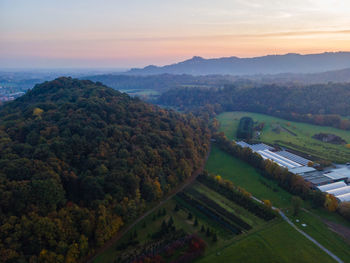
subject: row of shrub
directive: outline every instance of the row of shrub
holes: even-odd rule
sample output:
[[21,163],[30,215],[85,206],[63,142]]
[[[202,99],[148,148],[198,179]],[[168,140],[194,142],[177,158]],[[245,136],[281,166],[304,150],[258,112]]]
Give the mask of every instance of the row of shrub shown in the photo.
[[249,193],[241,189],[234,186],[231,182],[212,175],[206,174],[208,173],[204,173],[198,176],[198,181],[199,181],[211,189],[217,192],[246,209],[258,217],[266,221],[268,221],[276,217],[277,213],[269,207],[256,201],[252,199]]
[[144,259],[149,258],[153,258],[165,253],[170,246],[171,248],[173,244],[181,244],[182,247],[186,245],[191,236],[187,235],[183,230],[177,230],[179,231],[172,232],[156,240],[152,240],[143,244],[136,244],[129,249],[123,251],[115,260],[115,262],[122,263],[139,262],[143,262]]
[[209,208],[214,210],[218,213],[225,217],[235,224],[241,228],[246,230],[250,230],[252,227],[247,223],[243,220],[232,213],[228,211],[211,199],[199,192],[194,189],[192,189],[188,191],[192,196],[202,203],[205,206],[209,207]]
[[239,227],[233,224],[223,216],[213,209],[203,204],[189,195],[183,192],[181,192],[177,194],[178,197],[185,201],[185,202],[198,210],[208,217],[212,219],[222,226],[224,229],[228,230],[234,234],[237,235],[242,233],[242,229]]

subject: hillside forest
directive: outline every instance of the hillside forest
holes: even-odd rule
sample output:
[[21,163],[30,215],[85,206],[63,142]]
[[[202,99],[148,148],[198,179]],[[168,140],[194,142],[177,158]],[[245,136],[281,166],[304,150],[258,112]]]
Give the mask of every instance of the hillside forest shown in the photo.
[[201,166],[209,147],[209,132],[206,123],[190,114],[181,114],[150,105],[98,83],[68,78],[61,78],[37,85],[23,96],[12,102],[5,104],[0,109],[0,262],[76,262],[92,253],[120,230],[121,227],[134,219],[153,203],[162,198]]

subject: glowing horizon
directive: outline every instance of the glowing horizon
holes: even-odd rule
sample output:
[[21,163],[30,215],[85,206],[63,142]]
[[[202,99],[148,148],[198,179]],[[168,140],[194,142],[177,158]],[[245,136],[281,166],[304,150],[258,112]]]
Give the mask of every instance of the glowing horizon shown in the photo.
[[208,58],[237,56],[238,57],[253,57],[274,54],[298,53],[303,54],[344,51],[350,51],[350,2],[335,0],[287,0],[283,1],[271,0],[223,0],[214,2],[209,0],[175,1],[169,2],[157,0],[142,1],[136,0],[131,2],[106,0],[45,1],[3,0],[0,4],[0,67],[56,67],[119,68],[142,67],[150,64],[163,65],[178,62],[196,56]]

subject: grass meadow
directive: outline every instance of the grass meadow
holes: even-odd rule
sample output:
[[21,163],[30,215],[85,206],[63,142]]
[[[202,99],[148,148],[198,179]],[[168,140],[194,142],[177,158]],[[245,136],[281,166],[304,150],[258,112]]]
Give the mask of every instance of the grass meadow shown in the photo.
[[[337,135],[344,139],[348,143],[350,143],[350,132],[330,127],[313,125],[299,122],[293,122],[270,116],[261,114],[244,112],[227,112],[220,114],[217,118],[220,123],[220,131],[223,131],[229,139],[235,139],[236,133],[240,118],[248,116],[252,118],[255,122],[264,122],[265,126],[262,132],[259,140],[269,144],[277,144],[280,146],[289,148],[312,156],[318,159],[324,159],[340,163],[344,163],[350,161],[350,149],[343,145],[336,145],[320,141],[312,138],[313,135],[320,133],[329,133]],[[276,127],[280,127],[280,129],[276,129]]]

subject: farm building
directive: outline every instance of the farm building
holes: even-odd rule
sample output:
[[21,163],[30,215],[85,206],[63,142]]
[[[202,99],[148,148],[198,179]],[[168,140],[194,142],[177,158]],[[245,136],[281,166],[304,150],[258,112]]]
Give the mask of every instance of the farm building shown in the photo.
[[349,186],[344,182],[349,182],[350,180],[350,166],[347,166],[339,168],[333,169],[328,172],[323,174],[325,176],[335,181],[337,180],[339,182],[324,185],[322,186],[317,187],[320,191],[325,192],[326,192],[335,196],[338,200],[340,202],[350,201],[350,186]]
[[332,194],[335,196],[338,196],[348,194],[350,193],[350,186],[345,186],[340,188],[334,189],[327,191],[327,193]]
[[237,141],[236,144],[239,145],[244,148],[245,147],[249,148],[254,152],[266,150],[273,150],[274,148],[268,145],[262,143],[256,144],[249,144],[243,141]]
[[350,186],[347,185],[344,181],[340,181],[340,182],[333,183],[321,186],[318,187],[319,190],[323,192],[326,192],[335,196],[338,200],[340,202],[350,201]]
[[347,165],[347,166],[330,170],[330,172],[326,173],[327,176],[331,178],[345,178],[346,181],[350,182],[350,165]]
[[262,158],[271,160],[275,162],[279,165],[286,168],[291,169],[298,167],[301,167],[302,165],[293,161],[278,154],[269,150],[261,150],[256,152],[262,156]]
[[338,181],[336,181],[326,176],[321,172],[317,171],[314,171],[314,172],[302,174],[301,176],[307,181],[311,183],[313,187],[314,188],[318,186],[320,186],[333,183]]
[[316,170],[315,168],[306,166],[302,166],[300,167],[296,167],[288,170],[291,172],[295,174],[301,175],[302,176],[312,172],[315,172]]
[[249,147],[252,151],[257,153],[264,159],[272,160],[280,166],[286,168],[293,173],[302,176],[304,180],[310,183],[313,188],[333,195],[341,202],[346,201],[350,201],[350,187],[345,183],[350,181],[350,165],[345,166],[338,168],[332,169],[326,172],[318,171],[312,167],[309,167],[310,160],[306,159],[302,157],[287,151],[277,151],[272,147],[262,143],[256,144],[249,144],[243,141],[235,142],[242,147]]
[[339,196],[336,196],[336,197],[339,201],[340,202],[349,202],[350,200],[350,193],[342,195]]
[[311,161],[304,158],[287,151],[283,150],[284,151],[275,151],[275,148],[272,147],[268,145],[262,143],[256,144],[249,144],[243,141],[239,141],[235,143],[241,146],[242,147],[246,147],[250,148],[253,152],[259,153],[262,157],[262,158],[271,160],[277,163],[277,164],[290,170],[300,167],[307,166],[307,164]]
[[345,182],[344,181],[340,181],[340,182],[333,183],[321,186],[316,187],[320,190],[320,191],[325,192],[339,188],[341,188],[347,186]]

